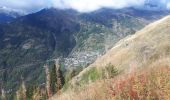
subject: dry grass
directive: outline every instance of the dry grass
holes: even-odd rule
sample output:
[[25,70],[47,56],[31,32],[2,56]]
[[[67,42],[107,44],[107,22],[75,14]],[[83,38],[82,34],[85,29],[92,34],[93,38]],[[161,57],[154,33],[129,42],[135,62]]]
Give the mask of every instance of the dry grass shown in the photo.
[[126,100],[127,98],[130,100],[170,100],[170,67],[166,65],[164,66],[159,66],[158,64],[158,68],[156,65],[155,68],[148,69],[147,71],[145,70],[139,73],[135,73],[137,72],[130,74],[126,79],[119,81],[113,88],[111,84],[110,86],[110,90],[112,94],[113,97],[117,100]]
[[87,68],[80,73],[73,81],[77,81],[76,79],[81,77],[87,71],[92,67],[104,67],[108,64],[110,63],[115,66],[120,70],[126,70],[124,71],[131,69],[131,65],[136,65],[134,66],[142,67],[143,65],[148,66],[152,63],[159,59],[161,57],[163,57],[170,56],[170,16],[168,16],[147,26],[143,29],[135,34],[119,41],[114,47],[103,56],[98,58],[96,61]]
[[100,100],[148,100],[170,100],[170,65],[170,59],[163,59],[165,60],[156,61],[158,62],[152,64],[151,66],[147,66],[147,69],[143,70],[139,70],[133,71],[130,73],[125,74],[123,75],[119,75],[118,77],[111,79],[100,80],[93,83],[89,83],[89,84],[83,87],[79,87],[75,89],[75,88],[62,94],[57,96],[57,95],[52,98],[52,100]]
[[99,58],[91,65],[86,69],[82,71],[79,75],[72,80],[72,83],[80,82],[79,81],[83,75],[85,73],[94,66],[99,69],[104,67],[110,63],[115,66],[116,66],[118,70],[124,71],[115,78],[109,79],[99,80],[88,84],[82,87],[74,87],[65,92],[61,95],[57,95],[50,99],[55,100],[110,100],[128,100],[126,99],[133,100],[170,100],[170,58],[169,60],[170,52],[170,16],[169,16],[147,26],[143,29],[135,34],[124,39],[119,42],[109,51],[103,56]]

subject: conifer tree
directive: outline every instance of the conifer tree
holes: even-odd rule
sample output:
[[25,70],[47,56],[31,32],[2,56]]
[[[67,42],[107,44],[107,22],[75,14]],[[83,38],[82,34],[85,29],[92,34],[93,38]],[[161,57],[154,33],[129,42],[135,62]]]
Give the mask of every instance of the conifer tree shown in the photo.
[[42,94],[41,96],[41,91],[39,87],[35,87],[34,91],[33,92],[32,100],[41,100]]
[[57,66],[53,65],[51,70],[50,73],[50,87],[52,94],[56,93],[57,91],[57,78],[56,71],[56,67]]
[[32,100],[32,98],[34,94],[34,92],[36,88],[36,86],[29,85],[27,88],[26,95],[27,95],[27,99]]
[[0,99],[5,100],[6,100],[6,97],[4,89],[2,87],[1,92],[1,98]]
[[50,76],[49,67],[46,65],[44,65],[46,76],[46,84],[47,96],[50,97],[52,96],[50,85],[50,79],[51,81]]
[[64,77],[62,72],[61,69],[60,65],[59,60],[56,60],[55,64],[53,65],[50,73],[50,85],[51,91],[53,94],[56,93],[63,87],[64,83]]
[[64,83],[65,83],[63,74],[60,68],[58,68],[57,71],[56,76],[57,74],[57,91],[58,91],[63,87]]
[[27,92],[26,88],[25,83],[26,82],[22,81],[22,90],[23,100],[26,100],[26,90]]
[[23,79],[23,77],[21,77],[22,81],[21,87],[20,87],[18,91],[16,91],[16,99],[19,100],[27,100],[26,95],[26,88],[25,83]]

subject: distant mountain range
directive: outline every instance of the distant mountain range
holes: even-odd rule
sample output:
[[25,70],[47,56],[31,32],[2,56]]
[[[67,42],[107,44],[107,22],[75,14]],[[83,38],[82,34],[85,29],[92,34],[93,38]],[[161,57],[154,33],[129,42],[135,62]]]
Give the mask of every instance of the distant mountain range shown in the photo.
[[18,17],[23,16],[26,14],[20,11],[15,10],[5,7],[0,7],[0,23],[2,23],[9,22]]

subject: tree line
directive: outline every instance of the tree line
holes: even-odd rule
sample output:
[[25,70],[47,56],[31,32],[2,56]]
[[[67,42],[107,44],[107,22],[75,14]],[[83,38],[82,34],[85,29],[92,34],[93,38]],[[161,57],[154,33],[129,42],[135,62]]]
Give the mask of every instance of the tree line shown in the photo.
[[[60,91],[64,85],[65,83],[65,81],[63,73],[61,70],[61,65],[59,60],[56,60],[54,65],[51,67],[50,68],[47,64],[45,65],[44,66],[46,79],[45,88],[43,88],[40,86],[36,85],[32,85],[26,86],[26,84],[23,77],[21,77],[21,84],[17,91],[16,92],[14,98],[14,100],[45,100],[49,98],[55,94],[58,93],[60,93]],[[2,99],[3,100],[7,100],[7,97],[3,88],[1,88],[1,93],[0,100]]]

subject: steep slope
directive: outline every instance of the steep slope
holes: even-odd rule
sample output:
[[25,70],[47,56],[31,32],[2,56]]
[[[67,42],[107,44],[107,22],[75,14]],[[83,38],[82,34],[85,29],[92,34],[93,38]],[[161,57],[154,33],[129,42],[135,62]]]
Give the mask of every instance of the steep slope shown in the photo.
[[169,49],[170,38],[169,40],[170,35],[170,31],[169,29],[170,25],[169,24],[170,20],[169,16],[168,16],[154,23],[153,23],[146,27],[142,30],[138,32],[134,35],[120,41],[105,55],[101,58],[100,58],[93,64],[90,66],[104,66],[109,63],[119,67],[130,67],[131,62],[132,63],[136,63],[139,67],[145,64],[150,64],[156,60],[158,60],[161,56],[166,57],[167,55],[167,58],[170,52]]
[[[157,99],[159,98],[166,99],[170,98],[169,95],[170,91],[167,89],[170,88],[169,81],[170,80],[167,76],[169,75],[170,63],[169,59],[170,53],[170,16],[168,16],[147,26],[143,29],[139,31],[135,34],[119,41],[116,45],[103,56],[99,58],[92,64],[84,70],[76,77],[72,81],[73,87],[62,95],[58,96],[58,95],[53,97],[52,100],[70,100],[72,99],[77,100],[81,98],[88,99],[99,99],[99,98],[103,100],[108,99],[116,99],[118,100],[128,98],[134,99],[145,98],[152,98]],[[102,77],[97,71],[101,70],[106,71],[107,64],[110,64],[120,71],[119,75],[115,76],[115,78],[110,78],[102,79]],[[84,80],[84,76],[85,74],[88,80],[89,78],[88,83],[84,84],[86,86],[82,87],[81,81]],[[95,81],[91,79],[95,79],[99,81],[97,81],[92,83],[90,82]],[[96,71],[92,70],[92,69],[96,68]],[[143,95],[148,95],[147,97]],[[97,75],[97,77],[93,75]],[[75,89],[74,87],[75,84]]]
[[129,36],[124,39],[123,39],[116,44],[115,45],[112,49],[107,52],[104,56],[100,57],[83,72],[78,76],[81,76],[87,70],[91,67],[104,67],[108,64],[111,64],[115,66],[120,69],[125,70],[130,70],[131,68],[131,66],[138,66],[139,68],[143,66],[149,65],[162,58],[163,57],[168,57],[170,53],[169,49],[170,47],[169,45],[170,41],[170,27],[169,23],[170,21],[170,16],[168,16],[147,26],[143,29],[142,30],[137,32],[135,35]]
[[[133,8],[119,9],[120,10],[108,9],[104,8],[97,11],[90,13],[79,14],[80,27],[80,31],[75,35],[77,43],[76,46],[71,53],[64,63],[68,66],[78,66],[87,65],[91,63],[95,60],[97,56],[101,55],[108,51],[116,42],[125,37],[128,35],[133,34],[137,31],[139,30],[149,23],[154,21],[165,16],[170,12],[168,11],[152,11],[138,10]],[[74,62],[75,63],[70,63],[70,62]]]
[[3,23],[8,22],[14,19],[15,18],[4,13],[0,13],[0,23]]
[[67,56],[71,51],[76,44],[76,42],[73,35],[75,32],[79,31],[79,25],[76,20],[74,13],[75,12],[66,11],[62,11],[54,9],[47,10],[45,9],[37,13],[32,14],[18,18],[13,21],[9,23],[3,24],[0,25],[0,60],[0,68],[2,71],[1,76],[1,80],[3,80],[4,84],[7,89],[7,91],[10,89],[15,89],[12,91],[15,91],[16,86],[18,86],[20,82],[20,80],[21,74],[25,79],[25,80],[30,82],[33,83],[43,84],[43,83],[45,79],[44,77],[43,64],[45,64],[47,60],[54,57]]
[[103,54],[113,46],[116,42],[130,34],[134,34],[138,30],[142,28],[147,24],[169,13],[168,11],[146,11],[138,10],[130,8],[117,10],[109,9],[103,9],[90,13],[79,13],[73,10],[61,10],[50,8],[52,9],[44,9],[39,12],[18,18],[8,23],[0,25],[0,61],[1,79],[6,91],[13,89],[12,92],[15,92],[15,88],[19,85],[21,74],[27,83],[38,84],[44,84],[45,80],[44,70],[43,65],[49,61],[60,57],[64,58],[65,67],[70,67],[85,66],[92,63],[98,56]]

